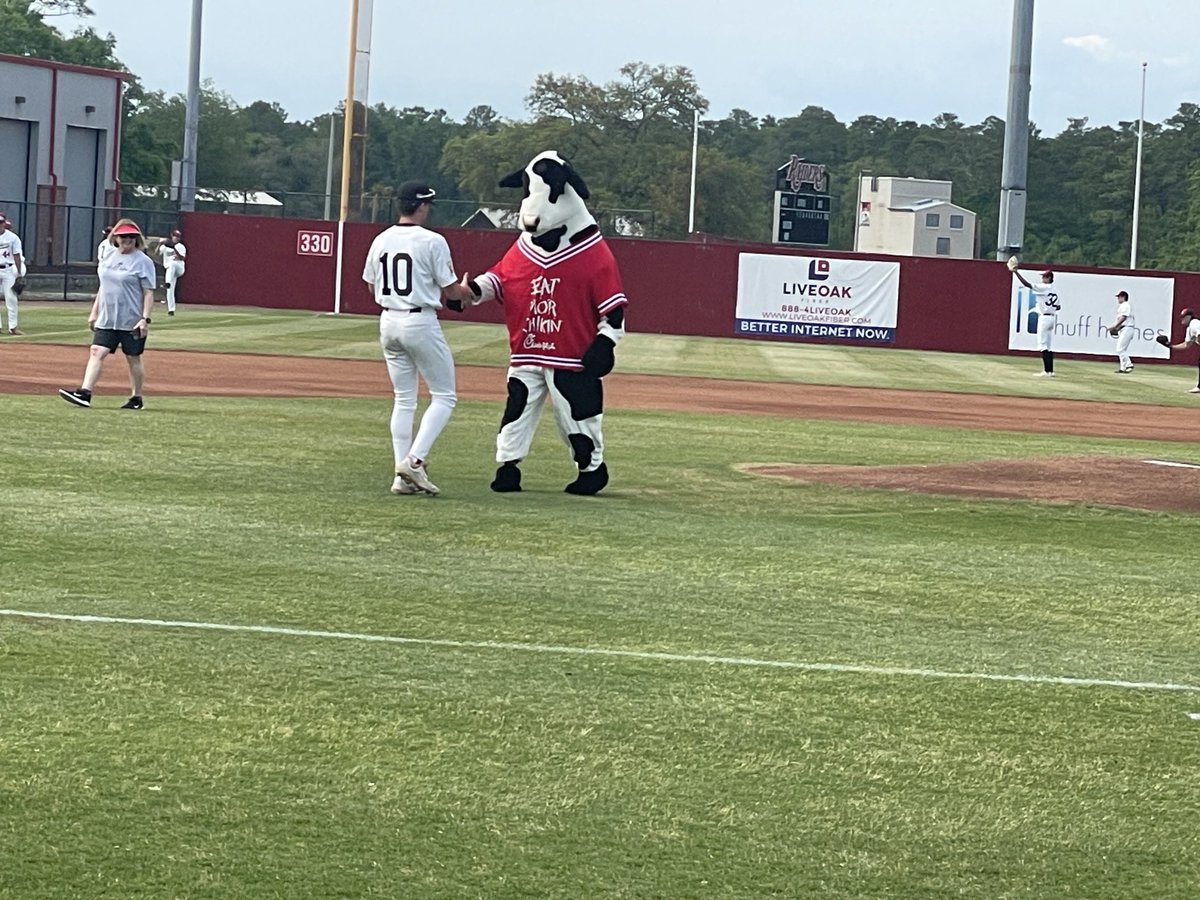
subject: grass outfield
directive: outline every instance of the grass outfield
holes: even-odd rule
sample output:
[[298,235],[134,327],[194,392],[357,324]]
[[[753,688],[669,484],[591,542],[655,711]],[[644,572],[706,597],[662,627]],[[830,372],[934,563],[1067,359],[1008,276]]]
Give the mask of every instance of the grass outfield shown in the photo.
[[[447,897],[1194,898],[1200,891],[1200,720],[1194,560],[1195,516],[782,484],[734,472],[734,462],[911,463],[1071,453],[1143,454],[1200,461],[1189,445],[753,417],[617,411],[605,421],[614,484],[597,499],[563,495],[572,467],[547,420],[525,469],[526,493],[501,496],[489,492],[496,407],[461,402],[430,463],[441,498],[390,496],[389,400],[157,398],[143,414],[75,409],[51,397],[2,396],[6,472],[0,482],[0,594],[7,610],[280,629],[260,631],[0,616],[0,897]],[[156,344],[284,352],[374,350],[371,320],[196,311],[156,328]],[[744,377],[772,377],[770,365],[806,371],[805,348],[652,338],[621,359],[644,371],[715,360]],[[815,348],[839,370],[902,387],[928,355]],[[460,361],[500,364],[496,328],[462,325],[451,330]],[[31,306],[21,318],[32,339],[71,340],[39,326],[79,312]],[[974,368],[1028,369],[1029,360],[961,358]],[[1153,367],[1163,391],[1188,371]]]

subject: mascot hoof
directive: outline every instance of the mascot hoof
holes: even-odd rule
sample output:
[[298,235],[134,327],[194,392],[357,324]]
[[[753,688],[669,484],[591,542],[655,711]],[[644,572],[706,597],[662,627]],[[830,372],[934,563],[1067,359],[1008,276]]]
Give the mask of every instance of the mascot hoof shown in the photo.
[[578,495],[595,495],[607,485],[609,479],[606,464],[602,463],[597,469],[590,472],[581,472],[576,480],[564,487],[565,492]]
[[494,479],[489,486],[495,492],[521,492],[521,471],[515,463],[506,463],[498,468]]

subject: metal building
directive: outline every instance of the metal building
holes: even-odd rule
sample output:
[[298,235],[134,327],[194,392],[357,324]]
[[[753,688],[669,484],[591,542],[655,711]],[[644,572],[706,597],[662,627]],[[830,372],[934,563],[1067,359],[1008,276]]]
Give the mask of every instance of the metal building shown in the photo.
[[116,206],[119,198],[118,164],[124,73],[0,53],[0,208],[13,222],[31,266],[62,265],[93,260],[105,207]]

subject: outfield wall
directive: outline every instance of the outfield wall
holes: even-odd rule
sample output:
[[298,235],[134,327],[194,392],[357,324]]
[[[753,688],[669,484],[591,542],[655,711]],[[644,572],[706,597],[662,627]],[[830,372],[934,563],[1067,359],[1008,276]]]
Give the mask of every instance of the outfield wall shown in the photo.
[[[825,257],[900,263],[899,294],[893,348],[1008,355],[1010,320],[1010,274],[996,261],[853,254],[743,242],[664,241],[614,238],[609,239],[631,301],[628,324],[631,331],[715,337],[735,337],[735,313],[740,253]],[[338,222],[189,213],[183,224],[189,255],[181,290],[184,301],[333,312],[335,308],[335,278]],[[341,312],[371,314],[378,311],[361,277],[364,259],[379,225],[345,223],[340,305]],[[497,261],[512,244],[514,233],[448,228],[439,230],[448,238],[458,272],[478,273]],[[1175,278],[1173,323],[1181,307],[1200,305],[1200,274],[1139,271],[1138,276]],[[498,305],[472,309],[460,317],[468,321],[502,322]],[[1130,276],[1129,270],[1073,268],[1059,270]],[[764,335],[743,339],[792,340]],[[1180,340],[1176,323],[1171,338]]]

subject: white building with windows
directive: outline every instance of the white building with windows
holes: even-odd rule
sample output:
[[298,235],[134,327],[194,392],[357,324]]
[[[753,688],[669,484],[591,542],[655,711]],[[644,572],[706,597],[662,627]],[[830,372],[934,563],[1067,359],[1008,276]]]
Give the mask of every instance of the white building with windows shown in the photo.
[[907,178],[866,175],[860,175],[858,210],[856,218],[854,248],[857,252],[917,256],[942,256],[954,258],[974,258],[976,254],[976,214],[951,202],[952,182]]

